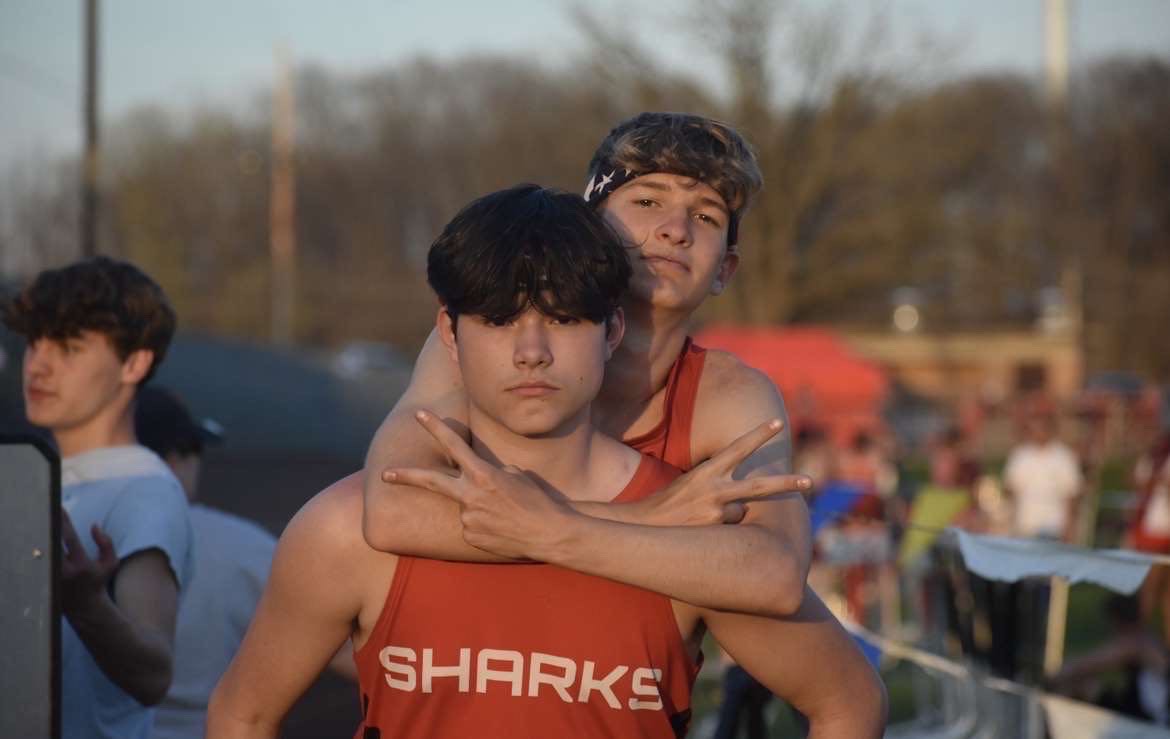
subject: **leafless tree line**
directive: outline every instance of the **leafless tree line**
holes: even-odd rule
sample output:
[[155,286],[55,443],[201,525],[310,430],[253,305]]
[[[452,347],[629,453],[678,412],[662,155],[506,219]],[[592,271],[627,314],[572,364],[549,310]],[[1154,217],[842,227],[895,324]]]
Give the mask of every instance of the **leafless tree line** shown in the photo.
[[[760,0],[720,0],[695,11],[700,44],[722,62],[729,85],[724,95],[654,65],[649,54],[617,27],[579,10],[576,19],[591,47],[577,63],[554,71],[518,58],[482,57],[443,62],[423,59],[354,76],[306,66],[297,70],[297,171],[298,299],[295,333],[300,342],[327,345],[358,337],[415,345],[431,326],[434,304],[422,276],[428,243],[457,208],[479,194],[524,180],[579,190],[592,148],[616,120],[645,109],[687,110],[719,117],[742,127],[757,148],[768,184],[742,230],[743,264],[730,295],[712,303],[705,317],[762,323],[830,322],[860,326],[886,325],[894,289],[916,287],[928,331],[977,330],[1032,324],[1041,287],[1062,287],[1083,311],[1089,369],[1128,368],[1170,381],[1170,355],[1162,326],[1170,312],[1170,62],[1160,58],[1109,60],[1079,72],[1067,110],[1051,110],[1034,79],[1005,74],[930,81],[925,58],[888,66],[839,63],[845,54],[827,22],[806,16],[795,33],[777,34],[782,8]],[[264,100],[252,112],[210,108],[184,118],[159,110],[140,110],[112,125],[104,187],[102,249],[139,261],[167,287],[187,329],[263,339],[269,324],[268,188],[270,124]],[[70,163],[12,180],[0,232],[0,268],[16,274],[72,257],[76,213]],[[881,47],[880,27],[858,42]],[[780,73],[796,84],[778,91]]]

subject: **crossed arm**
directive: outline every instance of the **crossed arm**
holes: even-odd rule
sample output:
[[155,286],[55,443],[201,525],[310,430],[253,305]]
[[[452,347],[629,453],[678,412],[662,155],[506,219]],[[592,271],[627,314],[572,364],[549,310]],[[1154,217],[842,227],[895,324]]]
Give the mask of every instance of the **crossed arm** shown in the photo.
[[[413,473],[448,468],[454,463],[450,439],[465,440],[466,401],[456,367],[433,346],[433,337],[418,359],[410,387],[376,434],[365,463],[363,530],[366,539],[375,549],[432,558],[477,561],[538,559],[653,590],[695,605],[771,615],[791,614],[800,604],[808,562],[807,514],[797,494],[798,511],[790,499],[741,502],[801,489],[806,479],[786,474],[778,444],[764,445],[779,430],[769,422],[783,416],[783,406],[773,387],[762,400],[754,387],[741,394],[746,414],[729,407],[739,424],[719,447],[748,431],[747,437],[651,497],[634,505],[555,501],[522,475],[504,474],[453,477],[437,474],[425,478]],[[463,433],[450,435],[446,446],[432,438],[443,422]],[[748,456],[749,480],[732,476]],[[424,408],[431,412],[421,428],[415,417]],[[448,481],[454,478],[466,494],[457,496]],[[384,478],[382,471],[397,470],[398,480]],[[744,519],[746,526],[722,526]]]

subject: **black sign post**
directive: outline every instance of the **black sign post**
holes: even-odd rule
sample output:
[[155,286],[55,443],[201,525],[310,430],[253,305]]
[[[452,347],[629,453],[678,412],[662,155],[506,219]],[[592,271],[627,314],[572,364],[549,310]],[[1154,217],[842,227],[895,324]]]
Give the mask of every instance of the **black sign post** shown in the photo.
[[11,737],[57,739],[60,733],[60,617],[56,586],[60,564],[60,465],[56,453],[41,441],[30,437],[0,436],[0,737]]

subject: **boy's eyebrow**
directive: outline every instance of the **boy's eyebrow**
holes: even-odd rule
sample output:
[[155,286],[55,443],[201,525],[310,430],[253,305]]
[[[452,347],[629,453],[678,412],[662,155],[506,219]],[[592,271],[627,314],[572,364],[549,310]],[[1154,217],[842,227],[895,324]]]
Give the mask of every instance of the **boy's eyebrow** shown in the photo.
[[[669,192],[673,190],[673,186],[669,184],[651,180],[647,181],[640,178],[630,183],[631,188],[641,187],[663,192]],[[704,195],[700,195],[700,202],[716,208],[725,214],[730,212],[726,205],[720,200]]]

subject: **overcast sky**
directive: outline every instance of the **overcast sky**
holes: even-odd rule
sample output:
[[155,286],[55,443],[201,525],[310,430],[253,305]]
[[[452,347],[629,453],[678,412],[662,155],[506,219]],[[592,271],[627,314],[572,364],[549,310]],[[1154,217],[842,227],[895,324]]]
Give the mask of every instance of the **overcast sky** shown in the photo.
[[[424,2],[400,0],[198,0],[107,0],[102,3],[102,116],[109,121],[135,105],[153,102],[171,106],[238,100],[269,83],[275,46],[285,44],[299,61],[312,60],[340,70],[361,70],[425,53],[443,59],[483,51],[529,54],[536,64],[556,65],[582,43],[562,2],[539,0],[428,0]],[[17,159],[77,151],[80,138],[81,0],[0,0],[0,169]],[[925,32],[945,42],[955,72],[1001,67],[1039,75],[1043,57],[1043,0],[879,0],[875,2],[804,0],[808,9],[836,9],[847,25],[874,7],[885,7],[895,36],[907,41]],[[1155,53],[1170,58],[1170,0],[1073,0],[1073,58],[1079,64],[1115,52]],[[666,10],[689,7],[689,0],[642,3],[594,0],[588,6],[605,17],[622,17],[622,24],[672,69],[697,75],[716,88],[721,81],[714,60],[687,48],[686,35]]]

